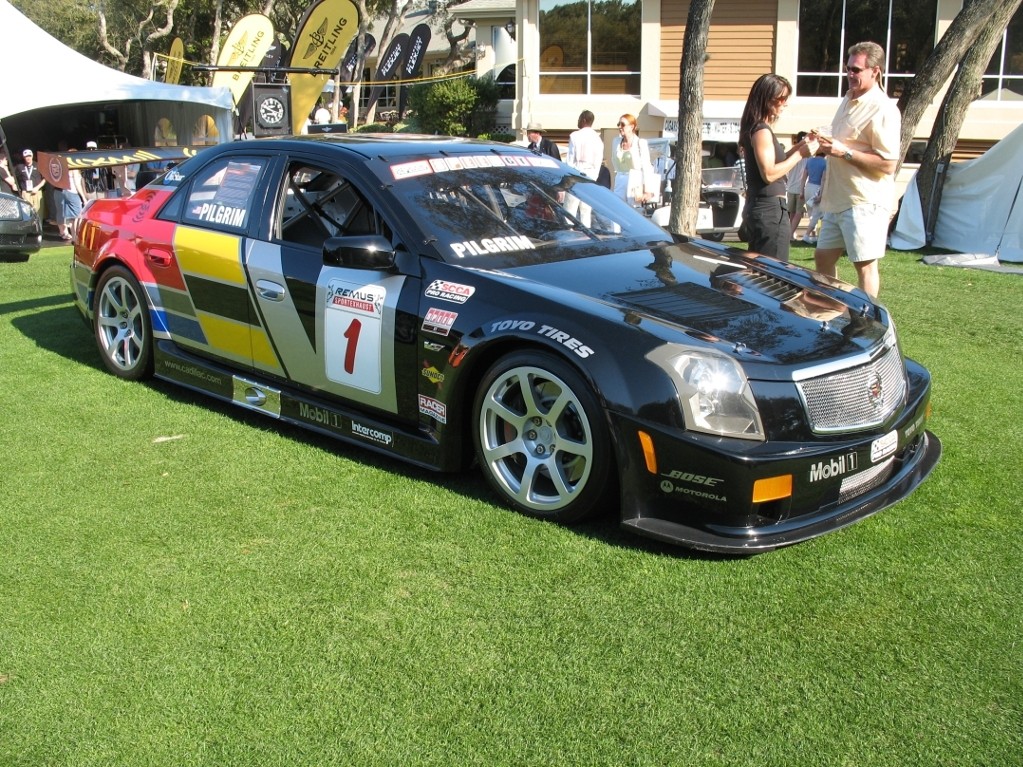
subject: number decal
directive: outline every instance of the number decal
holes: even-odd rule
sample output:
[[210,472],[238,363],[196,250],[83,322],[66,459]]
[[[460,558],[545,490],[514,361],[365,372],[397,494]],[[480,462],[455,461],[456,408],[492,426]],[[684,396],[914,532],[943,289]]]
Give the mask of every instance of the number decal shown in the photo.
[[348,342],[346,349],[344,364],[344,372],[351,376],[354,372],[357,345],[362,327],[362,323],[358,318],[354,318],[346,331],[344,335]]
[[382,357],[383,313],[387,291],[384,286],[376,283],[362,284],[334,278],[328,283],[326,297],[325,338],[326,375],[328,380],[378,395],[381,391],[382,373]]

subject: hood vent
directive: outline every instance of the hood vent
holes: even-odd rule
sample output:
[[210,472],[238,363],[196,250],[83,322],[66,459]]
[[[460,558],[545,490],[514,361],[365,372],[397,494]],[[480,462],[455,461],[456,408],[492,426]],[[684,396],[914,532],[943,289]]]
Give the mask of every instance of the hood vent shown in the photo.
[[699,326],[708,323],[725,323],[740,317],[753,315],[759,312],[760,308],[740,298],[728,295],[712,288],[693,283],[682,283],[677,285],[623,293],[612,294],[612,298],[622,303],[639,309],[653,316],[670,321]]

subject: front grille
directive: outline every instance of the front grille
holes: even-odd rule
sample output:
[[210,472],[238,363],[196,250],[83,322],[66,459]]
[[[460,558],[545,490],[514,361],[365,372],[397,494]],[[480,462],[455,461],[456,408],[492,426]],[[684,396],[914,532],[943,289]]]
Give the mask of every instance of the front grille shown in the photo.
[[25,245],[26,240],[25,236],[21,235],[4,234],[0,233],[0,246],[20,246]]
[[883,484],[891,475],[894,465],[894,457],[887,460],[869,469],[847,477],[841,482],[840,489],[839,502],[842,503]]
[[893,345],[880,356],[863,365],[798,381],[797,386],[804,403],[813,432],[830,433],[861,430],[878,426],[902,405],[907,391],[907,383],[902,359],[897,347]]

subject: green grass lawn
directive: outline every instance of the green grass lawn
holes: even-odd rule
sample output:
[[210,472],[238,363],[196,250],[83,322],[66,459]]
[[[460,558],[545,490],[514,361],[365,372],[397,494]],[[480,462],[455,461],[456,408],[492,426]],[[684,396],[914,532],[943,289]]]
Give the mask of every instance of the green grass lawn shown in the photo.
[[[612,519],[573,530],[531,520],[495,505],[478,476],[437,476],[158,384],[127,384],[104,372],[90,334],[69,301],[69,248],[53,248],[20,263],[0,263],[0,442],[4,474],[0,503],[0,765],[7,767],[298,765],[770,765],[1017,766],[1023,763],[1023,481],[1022,276],[923,266],[917,254],[891,253],[882,264],[881,300],[894,312],[905,352],[925,364],[934,376],[932,429],[944,443],[943,462],[909,500],[852,527],[801,545],[746,559],[705,557],[620,534]],[[793,247],[794,262],[812,265],[810,248]]]

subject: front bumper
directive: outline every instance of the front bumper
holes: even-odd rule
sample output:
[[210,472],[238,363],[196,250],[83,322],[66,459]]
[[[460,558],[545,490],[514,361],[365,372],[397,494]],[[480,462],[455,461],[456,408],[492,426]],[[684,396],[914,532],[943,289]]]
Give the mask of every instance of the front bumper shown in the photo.
[[[735,554],[763,552],[807,540],[848,525],[884,509],[907,497],[938,464],[942,448],[939,439],[925,429],[930,387],[923,388],[885,431],[825,441],[755,443],[672,430],[661,425],[618,416],[611,419],[622,445],[638,448],[626,450],[622,466],[622,526],[632,532],[701,550]],[[639,432],[645,434],[655,460],[643,457]],[[784,487],[787,480],[791,490],[771,495],[771,488]]]
[[0,253],[8,253],[31,254],[39,251],[42,243],[42,232],[38,221],[33,220],[23,221],[15,221],[5,220],[0,223]]

